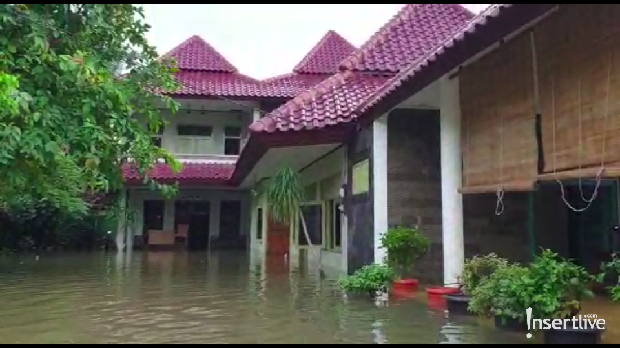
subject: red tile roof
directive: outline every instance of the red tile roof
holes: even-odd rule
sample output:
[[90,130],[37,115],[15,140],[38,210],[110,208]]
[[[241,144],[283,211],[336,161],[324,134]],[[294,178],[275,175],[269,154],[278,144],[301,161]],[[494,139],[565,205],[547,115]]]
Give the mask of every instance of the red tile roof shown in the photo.
[[354,51],[356,47],[334,31],[330,29],[323,37],[305,56],[295,67],[291,73],[278,76],[261,81],[261,89],[264,95],[272,97],[284,97],[293,98],[311,87],[321,82],[330,76],[338,72],[338,67],[341,61]]
[[341,65],[342,69],[396,73],[413,61],[418,59],[441,42],[452,36],[453,33],[473,18],[473,14],[459,4],[407,4],[398,13],[375,34],[357,51],[344,60]]
[[259,81],[248,76],[239,73],[236,67],[199,36],[192,36],[166,54],[161,58],[175,58],[178,64],[179,71],[175,73],[175,77],[181,84],[181,88],[173,94],[179,96],[210,96],[233,97],[260,97],[265,96],[260,87]]
[[[340,66],[345,70],[312,87],[263,118],[255,122],[250,128],[254,132],[268,132],[322,128],[326,126],[350,122],[356,118],[354,112],[360,104],[376,92],[387,79],[411,62],[439,45],[448,37],[465,25],[473,15],[460,5],[448,4],[419,4],[406,6],[358,50],[349,56]],[[369,76],[368,71],[377,71],[384,72],[383,76]],[[352,71],[367,70],[363,72],[352,73]]]
[[333,74],[337,72],[339,64],[344,59],[357,48],[333,30],[329,30],[323,37],[306,55],[294,68],[292,72],[299,74]]
[[[156,181],[167,182],[177,181],[201,183],[220,183],[225,182],[231,177],[236,164],[228,163],[203,162],[199,163],[185,162],[182,169],[179,173],[174,173],[168,165],[163,163],[158,163],[149,171],[149,176]],[[123,165],[123,174],[126,181],[136,183],[141,183],[143,179],[137,169],[129,164]]]
[[374,93],[386,81],[388,77],[366,75],[361,73],[341,72],[330,77],[299,95],[281,106],[266,116],[257,121],[250,126],[251,132],[265,132],[310,130],[336,124],[349,122],[353,119],[351,112],[366,98]]
[[181,70],[204,71],[215,72],[238,73],[237,68],[233,65],[209,44],[199,36],[194,35],[161,57],[164,58],[175,58],[178,64],[178,68]]
[[411,62],[399,73],[390,80],[372,96],[362,103],[356,111],[361,114],[377,103],[386,96],[399,87],[407,80],[442,55],[457,42],[465,39],[465,37],[476,32],[479,26],[483,26],[487,23],[489,18],[496,17],[502,13],[504,9],[511,7],[511,4],[496,4],[491,6],[477,16],[466,25],[446,40],[438,47],[419,59]]

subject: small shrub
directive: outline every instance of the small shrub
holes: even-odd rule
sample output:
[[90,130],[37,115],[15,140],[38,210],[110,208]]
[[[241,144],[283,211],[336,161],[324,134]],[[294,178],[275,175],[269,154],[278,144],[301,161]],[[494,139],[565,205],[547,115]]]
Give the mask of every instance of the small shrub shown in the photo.
[[381,242],[382,248],[385,248],[387,252],[387,263],[397,272],[398,276],[402,278],[412,274],[416,262],[428,252],[431,244],[430,240],[416,229],[397,227],[389,230],[382,237]]
[[481,282],[487,278],[498,269],[508,265],[508,260],[499,257],[494,253],[481,256],[477,255],[472,258],[465,261],[463,272],[462,285],[463,292],[467,294],[471,294]]
[[359,293],[366,293],[373,297],[378,292],[387,292],[395,278],[395,274],[392,268],[386,265],[371,264],[373,265],[367,265],[359,269],[352,275],[341,278],[339,282],[340,288],[348,292]]

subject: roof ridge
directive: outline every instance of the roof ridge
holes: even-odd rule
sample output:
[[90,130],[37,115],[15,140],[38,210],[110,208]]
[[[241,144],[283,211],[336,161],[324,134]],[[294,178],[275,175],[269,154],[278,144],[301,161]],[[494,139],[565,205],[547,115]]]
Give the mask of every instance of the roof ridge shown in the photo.
[[[355,65],[359,64],[359,60],[363,58],[363,55],[377,46],[386,42],[389,38],[390,30],[408,20],[416,13],[416,10],[421,9],[428,4],[405,4],[401,9],[376,32],[357,50],[345,58],[339,65],[339,70],[356,69]],[[473,18],[474,14],[464,7],[458,4],[440,4],[448,9],[450,6],[456,10],[465,12],[470,17],[469,19]]]

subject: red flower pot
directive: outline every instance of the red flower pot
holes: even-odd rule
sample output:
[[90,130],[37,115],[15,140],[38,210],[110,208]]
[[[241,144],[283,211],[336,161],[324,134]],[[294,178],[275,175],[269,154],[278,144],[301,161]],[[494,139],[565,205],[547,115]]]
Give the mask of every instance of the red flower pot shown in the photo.
[[393,288],[394,292],[403,293],[411,292],[415,292],[417,290],[419,282],[417,279],[400,279],[393,282]]
[[430,287],[426,289],[428,300],[429,307],[437,309],[446,309],[446,301],[444,297],[446,295],[451,295],[460,293],[460,290],[458,288],[450,287]]

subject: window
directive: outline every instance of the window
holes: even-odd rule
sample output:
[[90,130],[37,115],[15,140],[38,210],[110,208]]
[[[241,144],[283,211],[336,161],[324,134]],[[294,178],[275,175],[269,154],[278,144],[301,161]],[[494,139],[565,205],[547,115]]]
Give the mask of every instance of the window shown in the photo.
[[224,155],[239,155],[241,148],[241,127],[225,127],[224,132]]
[[335,200],[331,200],[326,204],[329,210],[328,219],[326,222],[327,226],[328,238],[327,249],[340,249],[341,245],[342,236],[341,235],[341,218],[342,214],[340,210],[342,204]]
[[257,211],[257,220],[256,218],[257,224],[257,232],[256,239],[258,240],[262,240],[263,232],[263,208],[258,208]]
[[[323,208],[321,204],[311,204],[307,205],[303,205],[301,209],[303,216],[304,216],[310,239],[313,245],[322,245],[323,242],[322,219]],[[298,237],[299,245],[305,246],[309,245],[304,232],[301,217],[298,222]]]
[[164,126],[160,126],[156,134],[157,135],[152,136],[151,138],[153,145],[157,146],[158,147],[162,147],[162,139],[164,131]]
[[176,152],[180,154],[192,154],[197,155],[210,153],[212,149],[212,127],[201,125],[178,125],[177,130],[178,138],[177,136]]

